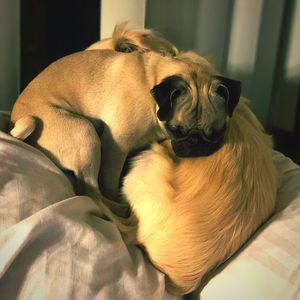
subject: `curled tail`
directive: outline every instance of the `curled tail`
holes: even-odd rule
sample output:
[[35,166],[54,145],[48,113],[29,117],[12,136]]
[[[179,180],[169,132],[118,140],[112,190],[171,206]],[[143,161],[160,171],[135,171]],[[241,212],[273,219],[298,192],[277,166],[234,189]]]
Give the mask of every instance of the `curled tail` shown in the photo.
[[14,127],[10,132],[10,134],[14,137],[19,139],[22,140],[26,139],[35,129],[36,127],[36,121],[34,117],[30,116],[26,116],[19,119],[15,122]]
[[97,42],[88,47],[86,50],[105,49],[110,49],[115,51],[128,53],[136,51],[143,52],[148,51],[152,51],[168,56],[176,56],[180,51],[170,42],[164,38],[158,33],[152,30],[148,29],[127,29],[127,22],[123,22],[115,26],[114,30],[110,39],[105,39]]
[[162,37],[159,33],[153,30],[149,29],[127,29],[127,22],[123,22],[115,26],[112,36],[112,43],[115,50],[121,52],[126,52],[128,53],[136,51],[144,52],[147,51],[152,51],[168,56],[176,56],[180,51],[170,42],[166,39]]
[[[128,29],[126,29],[127,25],[128,22],[122,22],[124,23],[117,24],[114,29],[112,36],[112,42],[114,49],[115,50],[121,52],[129,53],[135,51],[139,50],[139,44],[136,39],[134,40],[133,40],[128,37]],[[138,30],[131,30],[133,31],[129,31],[130,33]]]

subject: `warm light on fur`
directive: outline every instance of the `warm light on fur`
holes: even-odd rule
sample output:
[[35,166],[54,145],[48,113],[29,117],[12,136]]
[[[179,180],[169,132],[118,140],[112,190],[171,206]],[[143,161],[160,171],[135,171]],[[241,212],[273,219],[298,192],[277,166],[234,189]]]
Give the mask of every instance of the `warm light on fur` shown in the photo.
[[270,137],[264,133],[262,127],[242,98],[234,113],[229,125],[224,146],[217,152],[210,156],[186,159],[179,159],[175,157],[168,141],[160,145],[156,143],[150,150],[143,153],[133,161],[132,169],[125,179],[123,191],[125,196],[131,204],[132,209],[138,220],[137,241],[143,245],[154,265],[166,274],[168,278],[167,286],[170,291],[177,294],[184,294],[193,290],[200,284],[203,277],[209,270],[215,268],[231,256],[270,215],[274,208],[277,183],[277,176],[272,160],[272,143]]
[[111,38],[106,39],[96,42],[88,47],[86,50],[105,49],[114,49],[121,52],[131,52],[136,50],[143,51],[148,51],[150,50],[168,56],[174,56],[178,54],[178,49],[171,43],[167,40],[163,38],[160,34],[152,30],[148,29],[127,29],[127,22],[123,22],[115,26],[113,33]]

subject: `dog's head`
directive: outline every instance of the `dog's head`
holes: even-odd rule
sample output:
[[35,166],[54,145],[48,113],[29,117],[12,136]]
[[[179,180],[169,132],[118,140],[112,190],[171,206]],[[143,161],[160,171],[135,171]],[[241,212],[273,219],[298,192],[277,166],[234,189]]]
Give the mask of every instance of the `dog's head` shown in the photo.
[[186,63],[188,67],[186,72],[166,77],[158,84],[152,88],[151,93],[158,105],[157,117],[163,124],[172,143],[173,150],[178,157],[186,157],[207,156],[217,151],[223,144],[224,139],[228,123],[239,100],[241,91],[241,82],[220,76],[215,71],[213,67],[203,58],[193,53],[178,55],[178,59]]

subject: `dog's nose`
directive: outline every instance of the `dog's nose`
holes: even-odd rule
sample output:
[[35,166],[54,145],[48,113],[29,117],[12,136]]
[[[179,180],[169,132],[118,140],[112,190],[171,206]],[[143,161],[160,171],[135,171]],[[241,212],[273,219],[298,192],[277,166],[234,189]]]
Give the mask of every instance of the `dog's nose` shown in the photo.
[[201,134],[203,139],[208,142],[214,142],[212,143],[219,142],[221,138],[222,139],[224,135],[226,130],[226,126],[221,127],[223,128],[217,130],[213,128],[207,128],[202,130]]
[[182,126],[178,125],[166,124],[166,128],[169,133],[171,133],[171,135],[175,138],[181,138],[185,136],[185,131]]

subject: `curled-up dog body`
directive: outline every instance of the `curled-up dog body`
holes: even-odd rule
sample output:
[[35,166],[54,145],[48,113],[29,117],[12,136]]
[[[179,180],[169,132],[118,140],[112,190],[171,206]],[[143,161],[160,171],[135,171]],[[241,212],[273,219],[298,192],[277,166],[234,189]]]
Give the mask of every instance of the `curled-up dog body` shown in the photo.
[[74,186],[77,193],[89,195],[96,200],[104,214],[121,226],[122,221],[127,222],[114,216],[103,202],[107,202],[103,196],[111,200],[118,200],[120,175],[128,153],[151,143],[170,138],[177,156],[190,156],[209,155],[217,150],[222,145],[228,124],[233,111],[239,100],[240,83],[220,76],[205,59],[194,53],[180,53],[176,56],[168,56],[152,51],[136,51],[125,53],[109,50],[92,50],[79,52],[65,57],[51,64],[34,79],[19,96],[13,108],[11,119],[13,126],[11,134],[18,138],[26,138],[27,142],[41,150],[62,169],[69,171],[75,175]]
[[[154,265],[160,270],[167,275],[167,287],[173,294],[186,294],[203,285],[212,272],[233,255],[274,211],[277,188],[277,173],[272,161],[272,140],[264,131],[261,125],[249,108],[245,100],[241,99],[237,105],[228,124],[223,141],[218,150],[207,156],[193,157],[176,156],[177,147],[172,146],[173,142],[169,139],[160,144],[153,145],[151,149],[146,151],[135,157],[131,163],[131,168],[124,180],[123,191],[123,196],[131,205],[132,213],[137,220],[137,230],[133,239],[144,248]],[[202,142],[198,150],[204,152]]]

